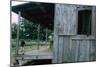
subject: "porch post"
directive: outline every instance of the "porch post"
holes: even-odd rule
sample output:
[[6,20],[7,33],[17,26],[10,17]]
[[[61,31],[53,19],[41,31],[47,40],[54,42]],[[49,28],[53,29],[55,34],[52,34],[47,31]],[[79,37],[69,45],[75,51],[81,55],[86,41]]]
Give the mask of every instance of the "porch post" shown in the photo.
[[17,33],[17,40],[16,45],[17,43],[16,48],[16,57],[18,55],[18,51],[19,43],[19,32],[20,28],[21,16],[21,12],[19,10],[18,15],[18,20]]
[[46,27],[46,43],[45,43],[47,46],[47,38],[48,34],[47,33],[48,29]]
[[37,49],[39,49],[40,38],[39,34],[40,36],[40,23],[38,26],[38,45]]

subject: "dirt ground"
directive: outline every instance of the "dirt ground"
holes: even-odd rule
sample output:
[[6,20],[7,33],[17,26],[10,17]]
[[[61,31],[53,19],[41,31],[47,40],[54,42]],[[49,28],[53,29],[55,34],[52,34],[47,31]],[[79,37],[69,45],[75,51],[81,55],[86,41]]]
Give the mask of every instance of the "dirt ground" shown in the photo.
[[[43,55],[47,58],[51,58],[52,56],[52,49],[50,47],[49,42],[48,45],[45,45],[45,43],[43,43],[39,45],[39,49],[38,50],[38,46],[32,42],[26,42],[27,46],[24,47],[25,56],[26,55],[37,55],[42,56]],[[16,63],[15,59],[14,55],[15,57],[15,48],[11,48],[11,63],[14,64]],[[14,45],[16,42],[13,42]],[[30,45],[31,45],[31,46],[30,47]],[[47,56],[46,57],[46,55],[47,55]],[[40,58],[41,58],[41,57],[40,56]]]

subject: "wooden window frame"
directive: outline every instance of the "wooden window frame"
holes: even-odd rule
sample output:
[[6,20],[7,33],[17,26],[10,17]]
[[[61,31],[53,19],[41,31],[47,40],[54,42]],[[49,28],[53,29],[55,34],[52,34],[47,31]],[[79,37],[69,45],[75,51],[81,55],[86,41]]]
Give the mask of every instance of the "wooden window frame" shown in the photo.
[[[77,24],[77,28],[76,32],[77,30],[77,35],[92,35],[92,7],[84,7],[82,6],[78,7],[77,5],[77,10],[76,14],[77,12],[76,16],[77,15],[76,17],[77,21],[76,19]],[[90,10],[91,12],[91,33],[89,34],[78,34],[78,12],[80,11],[84,11],[85,10]]]

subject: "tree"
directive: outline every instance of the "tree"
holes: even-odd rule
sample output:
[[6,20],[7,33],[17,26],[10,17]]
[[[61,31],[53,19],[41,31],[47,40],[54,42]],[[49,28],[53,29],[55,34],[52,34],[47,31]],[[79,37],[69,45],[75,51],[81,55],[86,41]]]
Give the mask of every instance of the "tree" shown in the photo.
[[12,23],[11,26],[11,30],[12,34],[11,32],[12,38],[13,39],[15,39],[17,36],[17,24],[16,23]]
[[24,18],[21,24],[21,33],[23,37],[20,38],[27,39],[32,39],[30,40],[35,39],[36,39],[37,31],[37,24],[36,24],[25,19]]
[[[37,37],[38,33],[38,24],[33,22],[31,22],[23,18],[22,21],[23,22],[20,22],[19,36],[20,39],[24,39],[33,40],[37,40],[38,36]],[[40,35],[39,33],[40,40],[45,41],[46,37],[45,34],[46,36],[46,28],[42,26],[40,26]],[[15,23],[14,23],[11,25],[12,29],[12,37],[14,40],[17,36],[17,26],[19,26]],[[51,30],[48,30],[47,35],[48,33],[48,36],[52,33]]]

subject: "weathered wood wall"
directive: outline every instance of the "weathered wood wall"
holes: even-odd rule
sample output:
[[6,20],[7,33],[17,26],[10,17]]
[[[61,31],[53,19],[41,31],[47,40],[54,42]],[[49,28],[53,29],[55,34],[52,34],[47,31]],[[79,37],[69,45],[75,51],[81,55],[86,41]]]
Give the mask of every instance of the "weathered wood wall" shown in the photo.
[[72,43],[71,54],[71,61],[74,62],[84,61],[88,61],[95,60],[95,47],[96,49],[95,44],[95,39],[94,39],[88,38],[90,39],[72,39]]
[[[96,25],[95,27],[96,24],[95,19],[96,21],[95,16],[96,18],[95,11],[95,7],[88,7],[73,5],[57,4],[56,4],[55,8],[54,29],[54,45],[53,52],[54,50],[53,55],[54,55],[53,58],[53,63],[57,63],[70,62],[88,61],[94,61],[96,58],[96,41],[95,34],[96,36],[95,32],[96,28],[95,29]],[[76,17],[78,17],[77,13],[78,15],[79,6],[82,9],[88,9],[88,8],[92,10],[92,34],[88,36],[86,35],[78,35],[77,32],[78,20],[77,22],[78,18]]]
[[[55,22],[56,26],[55,24],[57,32],[59,35],[76,35],[76,29],[75,29],[77,25],[76,22],[76,7],[72,5],[68,5],[56,4],[55,11],[56,11],[55,14]],[[73,22],[74,22],[74,23],[73,24]]]

